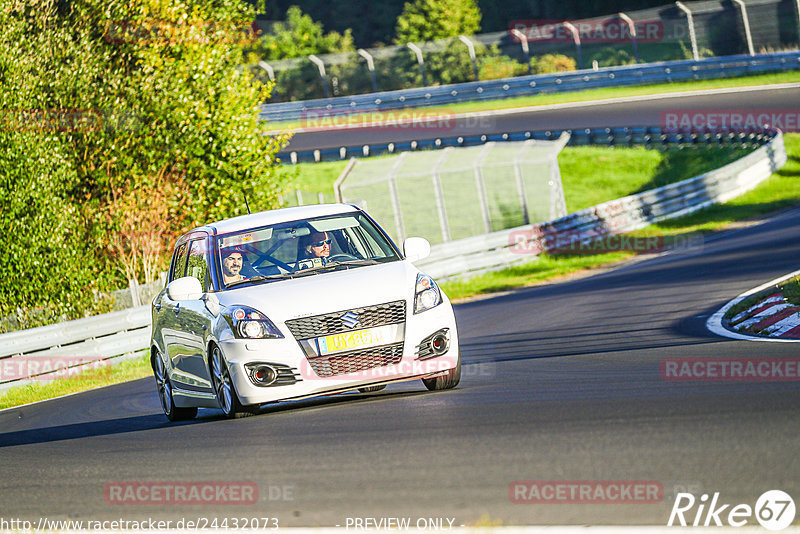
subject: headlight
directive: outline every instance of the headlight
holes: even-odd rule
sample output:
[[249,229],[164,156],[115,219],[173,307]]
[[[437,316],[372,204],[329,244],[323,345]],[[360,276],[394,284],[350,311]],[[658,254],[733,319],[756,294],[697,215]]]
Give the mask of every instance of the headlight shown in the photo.
[[435,307],[442,303],[441,291],[430,276],[422,274],[418,274],[416,282],[415,292],[414,309],[415,314],[422,312]]
[[234,306],[226,309],[223,314],[228,321],[236,337],[241,338],[259,339],[268,338],[282,338],[284,337],[271,320],[264,314],[250,307],[244,306]]

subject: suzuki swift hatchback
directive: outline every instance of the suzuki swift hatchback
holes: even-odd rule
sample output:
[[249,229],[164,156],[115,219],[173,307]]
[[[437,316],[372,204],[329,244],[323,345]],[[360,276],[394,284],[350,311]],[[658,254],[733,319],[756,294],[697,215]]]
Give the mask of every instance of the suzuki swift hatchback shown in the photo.
[[456,324],[450,302],[434,281],[412,264],[430,254],[430,245],[422,238],[406,238],[401,252],[376,222],[356,206],[340,204],[289,208],[236,217],[197,228],[177,239],[166,288],[153,299],[152,313],[151,361],[163,410],[170,421],[195,417],[198,407],[219,408],[228,417],[255,411],[260,404],[349,391],[377,391],[392,382],[419,378],[431,390],[454,388],[460,380],[461,366]]

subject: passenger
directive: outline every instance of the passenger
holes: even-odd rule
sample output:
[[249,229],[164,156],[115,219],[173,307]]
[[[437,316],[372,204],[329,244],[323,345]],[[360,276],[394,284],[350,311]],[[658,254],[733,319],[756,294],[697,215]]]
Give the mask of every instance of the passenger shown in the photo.
[[245,259],[244,251],[238,247],[232,247],[225,249],[221,252],[223,281],[225,285],[236,282],[249,279],[241,274]]

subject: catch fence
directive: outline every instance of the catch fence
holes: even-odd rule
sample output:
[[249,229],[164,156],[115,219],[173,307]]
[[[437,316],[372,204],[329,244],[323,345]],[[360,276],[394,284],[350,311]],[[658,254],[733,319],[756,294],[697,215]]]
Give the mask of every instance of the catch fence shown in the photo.
[[351,161],[334,186],[338,200],[358,205],[384,224],[385,229],[397,243],[410,236],[423,236],[434,245],[555,218],[567,214],[557,157],[570,137],[566,134],[554,141],[529,140],[520,142],[488,143],[482,146],[457,148],[451,147],[438,151],[404,152],[396,156]]
[[[797,49],[800,42],[800,0],[734,0],[712,1],[699,0],[666,4],[660,7],[573,21],[529,20],[512,21],[508,31],[458,37],[428,42],[412,43],[276,61],[261,61],[250,67],[258,77],[277,81],[271,102],[297,101],[505,78],[572,68],[583,69],[741,54],[748,54]],[[565,55],[572,65],[541,58],[549,54]]]

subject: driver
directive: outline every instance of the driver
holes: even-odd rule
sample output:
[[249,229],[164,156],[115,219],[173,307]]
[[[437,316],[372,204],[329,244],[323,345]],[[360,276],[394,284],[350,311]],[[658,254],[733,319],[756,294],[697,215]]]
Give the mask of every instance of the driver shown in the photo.
[[314,232],[302,238],[301,247],[301,252],[303,256],[303,259],[309,259],[320,258],[324,264],[330,255],[331,245],[331,239],[327,233],[328,232]]
[[225,285],[235,282],[246,280],[249,278],[243,276],[241,273],[245,257],[244,256],[244,251],[238,247],[232,247],[225,249],[221,252],[223,281]]

